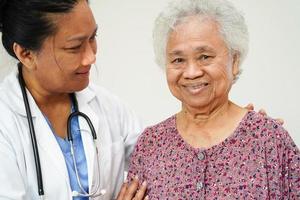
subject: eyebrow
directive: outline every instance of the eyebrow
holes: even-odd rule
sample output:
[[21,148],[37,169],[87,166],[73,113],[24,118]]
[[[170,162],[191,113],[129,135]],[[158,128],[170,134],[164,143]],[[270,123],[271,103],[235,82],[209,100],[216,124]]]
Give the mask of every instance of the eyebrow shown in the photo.
[[[67,37],[67,42],[77,40],[81,41],[87,38],[88,38],[88,36],[81,34],[76,34],[78,35],[74,35],[68,38]],[[94,31],[93,34],[93,35],[96,34],[97,30],[98,30],[98,26],[97,26]]]
[[[206,46],[200,46],[195,48],[194,51],[201,52],[209,51],[211,52],[214,50],[210,47],[205,45]],[[179,50],[175,50],[167,54],[170,56],[179,56],[184,54],[183,51]]]
[[205,45],[206,46],[197,47],[195,50],[199,52],[209,51],[213,51],[214,50],[210,47]]

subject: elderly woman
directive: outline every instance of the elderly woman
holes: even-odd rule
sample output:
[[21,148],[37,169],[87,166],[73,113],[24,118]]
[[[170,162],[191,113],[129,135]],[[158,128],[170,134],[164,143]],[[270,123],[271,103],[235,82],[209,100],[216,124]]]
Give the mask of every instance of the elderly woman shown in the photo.
[[296,199],[300,199],[300,152],[287,132],[282,126],[272,119],[258,114],[241,107],[229,100],[229,92],[233,83],[237,80],[240,73],[240,66],[246,56],[248,48],[248,32],[242,15],[226,0],[175,0],[157,18],[154,30],[154,45],[157,61],[160,66],[166,66],[167,81],[171,92],[182,104],[181,111],[158,124],[147,128],[140,137],[131,158],[129,174],[129,179],[137,175],[141,181],[146,181],[148,185],[148,194],[150,199]]

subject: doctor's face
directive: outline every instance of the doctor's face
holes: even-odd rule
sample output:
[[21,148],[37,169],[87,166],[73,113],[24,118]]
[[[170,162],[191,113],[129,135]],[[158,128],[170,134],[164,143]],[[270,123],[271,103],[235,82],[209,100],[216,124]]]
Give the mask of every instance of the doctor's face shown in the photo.
[[40,50],[35,55],[35,70],[33,70],[34,76],[42,88],[51,93],[62,93],[79,91],[87,87],[89,80],[89,73],[92,65],[95,61],[96,57],[97,46],[95,37],[96,37],[97,26],[90,8],[86,1],[82,0],[74,7],[70,13],[54,16],[53,19],[57,27],[57,31],[55,35],[48,37],[44,42]]
[[218,29],[218,24],[209,18],[204,18],[196,16],[190,16],[185,19],[175,27],[174,31],[170,33],[166,49],[167,61],[166,72],[168,85],[173,95],[181,101],[183,108],[207,110],[207,112],[211,112],[217,106],[228,100],[228,93],[231,87],[233,81],[233,77],[238,73],[238,64],[231,54]]

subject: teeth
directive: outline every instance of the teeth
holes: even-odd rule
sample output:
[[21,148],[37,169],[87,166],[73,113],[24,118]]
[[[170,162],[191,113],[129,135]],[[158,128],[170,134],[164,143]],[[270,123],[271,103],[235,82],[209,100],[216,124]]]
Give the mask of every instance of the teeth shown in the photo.
[[186,87],[198,88],[201,87],[206,86],[209,84],[207,83],[200,83],[200,84],[186,85]]
[[199,86],[192,86],[193,89],[196,89],[202,87],[202,85],[197,85]]
[[191,93],[195,94],[201,91],[203,87],[207,86],[209,84],[207,83],[199,83],[197,84],[185,85],[185,88]]

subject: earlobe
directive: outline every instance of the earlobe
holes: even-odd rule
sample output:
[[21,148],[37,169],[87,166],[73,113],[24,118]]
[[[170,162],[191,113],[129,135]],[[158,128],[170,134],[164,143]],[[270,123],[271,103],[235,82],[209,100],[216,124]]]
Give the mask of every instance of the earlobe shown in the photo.
[[34,69],[35,67],[34,60],[34,56],[32,51],[28,50],[20,45],[16,43],[13,44],[13,49],[15,54],[19,60],[23,65],[23,66],[28,68],[30,69]]
[[233,58],[232,73],[235,78],[239,73],[239,69],[240,71],[239,67],[240,61],[240,54],[236,53],[237,54],[234,54]]

